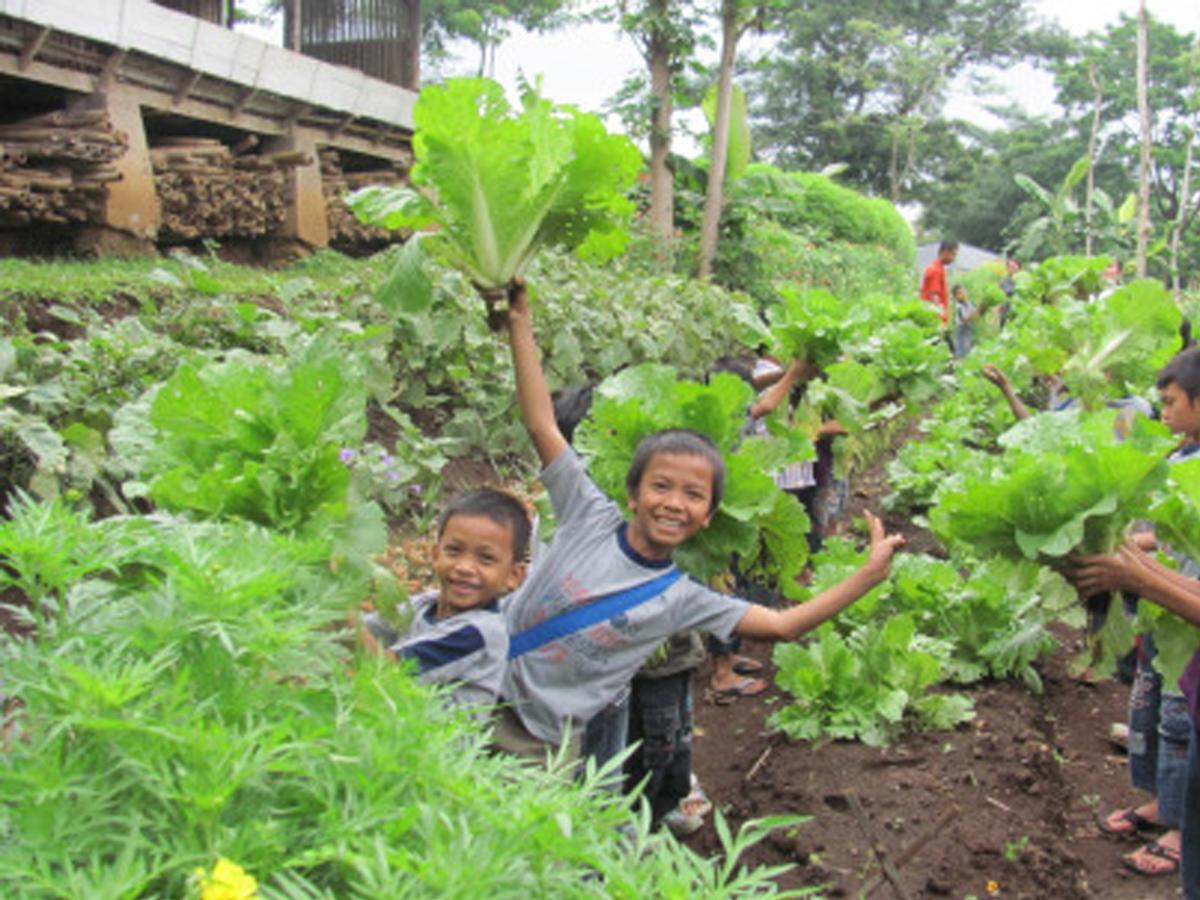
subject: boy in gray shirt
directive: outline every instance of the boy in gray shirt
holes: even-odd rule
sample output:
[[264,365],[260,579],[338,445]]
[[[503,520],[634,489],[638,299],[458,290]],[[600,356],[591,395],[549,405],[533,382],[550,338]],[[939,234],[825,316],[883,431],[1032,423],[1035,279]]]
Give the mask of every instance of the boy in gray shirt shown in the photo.
[[[610,595],[645,583],[674,570],[672,551],[710,522],[724,486],[724,463],[719,451],[705,436],[686,430],[668,430],[648,436],[637,449],[626,480],[630,518],[596,486],[558,428],[542,369],[523,280],[510,284],[508,321],[519,401],[524,422],[544,466],[542,477],[556,514],[558,529],[551,545],[522,586],[509,598],[504,607],[514,647],[526,630]],[[723,594],[683,576],[641,603],[510,658],[501,696],[512,704],[510,723],[522,727],[535,744],[558,745],[568,726],[576,735],[591,717],[620,694],[651,653],[668,637],[695,627],[727,639],[732,633],[772,640],[793,640],[845,608],[887,577],[892,556],[904,539],[886,535],[879,520],[868,512],[872,546],[866,563],[841,583],[801,605],[778,611]]]

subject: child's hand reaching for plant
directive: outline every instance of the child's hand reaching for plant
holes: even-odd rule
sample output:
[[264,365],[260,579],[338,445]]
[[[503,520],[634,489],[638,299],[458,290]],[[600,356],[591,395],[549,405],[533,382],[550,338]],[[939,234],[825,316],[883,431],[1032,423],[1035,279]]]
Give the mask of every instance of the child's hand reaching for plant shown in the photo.
[[887,534],[881,520],[867,509],[863,514],[867,521],[870,540],[870,547],[865,567],[877,582],[885,579],[889,574],[891,561],[896,551],[905,544],[905,538],[898,534]]

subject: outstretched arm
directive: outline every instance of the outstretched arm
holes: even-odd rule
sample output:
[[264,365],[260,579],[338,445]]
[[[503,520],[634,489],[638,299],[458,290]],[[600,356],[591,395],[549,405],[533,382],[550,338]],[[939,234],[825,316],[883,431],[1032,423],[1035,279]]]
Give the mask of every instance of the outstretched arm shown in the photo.
[[781,378],[765,390],[750,408],[750,416],[755,419],[761,418],[774,412],[789,395],[793,387],[812,378],[813,370],[806,360],[796,359],[788,367]]
[[1023,420],[1030,417],[1030,412],[1017,395],[1005,373],[992,364],[985,364],[981,371],[984,377],[1000,389],[1016,419]]
[[807,601],[784,610],[777,610],[759,605],[752,605],[737,625],[736,632],[744,636],[774,640],[794,640],[843,610],[861,597],[888,576],[891,558],[904,541],[901,535],[887,535],[880,520],[868,511],[865,515],[869,525],[871,544],[867,561],[861,567],[840,583]]
[[551,399],[540,360],[540,352],[535,339],[524,279],[516,276],[509,285],[508,323],[518,399],[524,424],[534,444],[543,466],[548,465],[568,446],[556,422]]
[[1130,539],[1120,546],[1115,554],[1084,556],[1078,560],[1078,566],[1070,576],[1077,588],[1086,596],[1111,590],[1130,591],[1184,618],[1193,624],[1200,625],[1200,581],[1168,568],[1149,556]]

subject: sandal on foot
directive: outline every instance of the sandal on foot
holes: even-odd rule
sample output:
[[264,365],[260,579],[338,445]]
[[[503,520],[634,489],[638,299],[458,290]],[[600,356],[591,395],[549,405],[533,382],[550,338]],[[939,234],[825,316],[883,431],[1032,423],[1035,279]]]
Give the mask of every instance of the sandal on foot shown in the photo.
[[763,693],[769,686],[767,682],[760,678],[744,677],[728,687],[711,689],[716,696],[735,697],[739,696],[744,697],[754,696]]
[[[1179,870],[1181,859],[1181,851],[1157,842],[1151,842],[1133,853],[1122,857],[1122,864],[1137,874],[1149,877],[1155,877],[1175,875]],[[1151,860],[1162,862],[1157,864]]]
[[685,816],[698,816],[702,818],[712,811],[712,804],[693,773],[691,780],[691,792],[679,801],[678,811]]
[[1126,837],[1135,835],[1142,830],[1160,828],[1159,824],[1138,814],[1135,808],[1132,807],[1113,811],[1105,817],[1096,819],[1100,831],[1106,834]]
[[753,675],[762,672],[764,667],[762,663],[752,658],[744,656],[736,656],[732,668],[734,672],[740,675]]
[[703,827],[704,822],[702,816],[685,814],[677,809],[673,809],[664,816],[662,821],[675,836],[679,838],[689,836]]

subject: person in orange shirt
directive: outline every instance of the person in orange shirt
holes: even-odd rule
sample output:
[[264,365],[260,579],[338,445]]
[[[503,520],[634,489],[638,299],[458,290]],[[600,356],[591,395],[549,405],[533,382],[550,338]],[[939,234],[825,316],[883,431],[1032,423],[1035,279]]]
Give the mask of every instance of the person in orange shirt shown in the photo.
[[951,265],[956,258],[959,246],[957,241],[942,241],[939,246],[937,258],[930,263],[925,270],[920,290],[921,299],[934,303],[939,307],[943,329],[949,325],[949,293],[947,287],[946,266]]

